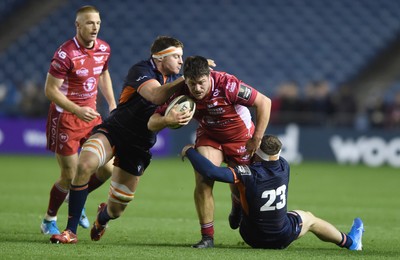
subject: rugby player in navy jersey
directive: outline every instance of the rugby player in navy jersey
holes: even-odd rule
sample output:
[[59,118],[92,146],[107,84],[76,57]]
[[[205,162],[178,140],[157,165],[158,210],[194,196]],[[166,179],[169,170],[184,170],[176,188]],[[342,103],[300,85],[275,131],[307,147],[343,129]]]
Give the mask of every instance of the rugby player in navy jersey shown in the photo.
[[362,250],[362,235],[364,231],[363,221],[359,218],[355,218],[349,234],[342,233],[331,224],[315,216],[310,212],[299,210],[287,211],[287,205],[290,168],[288,163],[280,154],[282,144],[276,136],[264,135],[260,147],[254,154],[251,165],[240,165],[233,167],[218,167],[200,154],[190,145],[184,147],[181,154],[182,158],[187,157],[196,171],[205,177],[217,181],[236,184],[239,190],[242,209],[242,217],[239,230],[241,236],[246,243],[254,248],[277,249],[283,249],[287,247],[295,240],[303,236],[309,231],[315,234],[320,240],[333,243],[339,246],[352,250]]
[[[69,215],[66,229],[60,234],[54,235],[49,239],[53,243],[76,243],[78,239],[76,233],[80,215],[88,194],[88,182],[91,174],[104,165],[114,157],[114,165],[111,180],[108,202],[100,204],[97,217],[91,230],[91,240],[98,241],[104,233],[109,220],[119,218],[129,203],[133,199],[140,178],[149,164],[152,156],[149,150],[156,143],[156,133],[147,129],[147,123],[157,106],[162,104],[177,90],[183,85],[184,79],[179,73],[182,65],[183,45],[179,40],[166,36],[160,36],[153,43],[151,47],[151,56],[148,60],[140,61],[131,67],[125,80],[117,107],[104,122],[96,127],[91,136],[83,145],[79,158],[77,174],[72,182],[70,190]],[[191,112],[178,112],[172,111],[171,116],[175,124],[188,122],[191,117]]]

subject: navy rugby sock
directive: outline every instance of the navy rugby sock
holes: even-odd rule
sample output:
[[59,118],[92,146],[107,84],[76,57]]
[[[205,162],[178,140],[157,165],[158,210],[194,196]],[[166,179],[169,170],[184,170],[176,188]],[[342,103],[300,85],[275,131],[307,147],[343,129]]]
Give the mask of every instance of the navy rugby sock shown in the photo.
[[337,244],[340,247],[348,248],[352,245],[353,241],[351,237],[350,237],[346,234],[342,232],[341,231],[342,238],[341,242]]
[[68,212],[68,221],[67,228],[75,234],[77,234],[77,229],[81,215],[83,207],[84,207],[88,194],[88,184],[84,184],[86,185],[79,186],[71,185]]
[[97,220],[100,225],[104,225],[103,226],[107,224],[107,223],[111,218],[108,213],[107,210],[108,204],[98,215]]

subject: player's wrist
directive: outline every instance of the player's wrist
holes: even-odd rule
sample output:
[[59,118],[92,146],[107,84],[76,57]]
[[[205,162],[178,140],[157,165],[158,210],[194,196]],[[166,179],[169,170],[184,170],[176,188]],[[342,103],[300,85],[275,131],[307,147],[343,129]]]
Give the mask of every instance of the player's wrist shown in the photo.
[[262,137],[254,135],[254,137],[253,135],[251,139],[255,141],[261,142],[262,138]]

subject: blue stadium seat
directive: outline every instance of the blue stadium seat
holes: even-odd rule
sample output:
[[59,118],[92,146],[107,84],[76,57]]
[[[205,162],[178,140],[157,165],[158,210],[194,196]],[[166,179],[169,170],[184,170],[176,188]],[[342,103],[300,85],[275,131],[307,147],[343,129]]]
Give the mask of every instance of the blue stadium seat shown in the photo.
[[[99,37],[108,41],[113,49],[110,70],[117,90],[130,66],[139,59],[148,58],[150,45],[156,36],[166,34],[174,36],[182,40],[185,45],[185,56],[199,54],[215,59],[219,69],[238,75],[245,81],[255,86],[267,87],[261,90],[267,94],[273,93],[273,87],[281,81],[291,80],[304,81],[325,78],[335,86],[339,85],[355,75],[382,50],[389,45],[400,31],[400,24],[398,16],[400,9],[400,1],[352,0],[321,0],[317,1],[297,0],[259,0],[245,1],[238,0],[222,1],[205,0],[201,1],[168,0],[158,2],[144,1],[137,5],[134,1],[121,1],[117,4],[106,1],[100,1],[95,3],[102,14],[102,28]],[[0,54],[0,62],[10,68],[6,68],[2,74],[7,80],[16,81],[21,77],[28,77],[42,69],[40,80],[44,83],[48,64],[56,48],[63,42],[75,35],[74,20],[75,10],[83,3],[78,0],[72,0],[60,9],[46,17],[38,25],[33,25],[31,29],[4,52]],[[6,8],[0,4],[0,13]],[[20,70],[18,74],[14,73],[16,67]],[[10,2],[23,2],[23,0],[14,0]]]

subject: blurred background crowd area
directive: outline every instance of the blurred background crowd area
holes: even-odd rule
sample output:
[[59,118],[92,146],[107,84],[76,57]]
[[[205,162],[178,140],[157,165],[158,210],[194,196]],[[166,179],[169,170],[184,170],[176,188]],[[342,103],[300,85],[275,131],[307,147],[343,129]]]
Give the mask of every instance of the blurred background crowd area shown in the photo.
[[[374,128],[400,129],[400,1],[394,0],[208,0],[195,1],[175,0],[118,0],[112,1],[52,0],[3,0],[0,4],[0,117],[41,118],[46,117],[49,102],[44,95],[44,83],[51,59],[58,46],[75,35],[75,11],[82,5],[94,5],[100,10],[102,22],[99,38],[106,40],[111,45],[112,54],[109,66],[117,99],[124,77],[132,64],[150,57],[150,45],[158,35],[168,35],[178,38],[185,44],[184,56],[199,55],[214,59],[219,70],[233,74],[271,98],[273,102],[271,124],[280,125],[295,123],[305,126],[334,127],[346,127],[361,130]],[[100,111],[106,111],[104,101],[101,97],[98,104]]]

